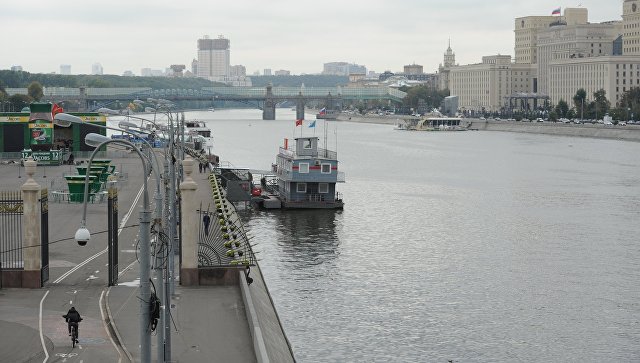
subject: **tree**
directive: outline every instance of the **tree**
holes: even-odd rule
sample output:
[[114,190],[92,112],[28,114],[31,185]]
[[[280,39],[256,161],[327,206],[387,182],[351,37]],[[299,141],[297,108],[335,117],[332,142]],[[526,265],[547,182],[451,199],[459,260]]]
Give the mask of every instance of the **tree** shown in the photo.
[[9,104],[11,108],[14,112],[20,112],[24,107],[28,107],[31,102],[32,102],[32,98],[30,96],[21,94],[16,94],[9,97]]
[[635,119],[640,113],[640,88],[632,88],[624,93],[621,98],[620,102],[618,103],[618,107],[624,109],[624,118],[620,118],[625,120],[631,116],[630,114],[633,114]]
[[401,88],[401,90],[407,93],[407,94],[403,100],[403,105],[410,107],[416,108],[420,99],[425,100],[425,105],[428,109],[439,108],[442,102],[445,97],[449,96],[449,90],[445,90],[441,91],[436,90],[431,87],[425,85],[421,85],[408,88]]
[[606,96],[606,92],[603,88],[594,93],[595,118],[597,119],[607,113],[608,113],[611,105],[609,101],[607,100]]
[[576,94],[573,98],[574,105],[576,110],[579,115],[583,118],[583,108],[586,101],[587,92],[582,88],[580,88],[576,93]]
[[567,118],[569,111],[569,106],[567,102],[563,99],[560,99],[554,110],[557,115],[562,118]]
[[43,89],[42,85],[38,82],[34,81],[29,84],[28,89],[28,94],[33,100],[38,101],[44,96]]

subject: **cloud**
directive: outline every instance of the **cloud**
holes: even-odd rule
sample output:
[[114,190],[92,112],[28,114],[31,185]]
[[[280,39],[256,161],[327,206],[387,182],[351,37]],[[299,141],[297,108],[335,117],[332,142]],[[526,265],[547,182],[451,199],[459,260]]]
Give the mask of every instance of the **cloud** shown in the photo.
[[[4,29],[15,29],[20,36],[3,38],[4,48],[10,51],[0,54],[0,69],[17,64],[32,72],[58,72],[60,64],[72,64],[72,73],[89,72],[91,63],[100,62],[109,73],[121,74],[125,69],[138,73],[141,68],[163,69],[172,64],[190,65],[192,59],[197,57],[196,40],[206,34],[214,37],[221,33],[231,40],[232,64],[244,64],[249,71],[267,68],[292,70],[296,74],[321,72],[323,63],[334,61],[347,61],[365,65],[372,71],[401,70],[403,65],[415,62],[424,66],[426,71],[434,71],[442,59],[449,37],[460,64],[480,62],[483,55],[513,53],[513,18],[530,15],[548,15],[559,5],[556,0],[525,1],[419,0],[325,0],[321,2],[306,0],[275,0],[268,2],[253,0],[218,2],[198,0],[171,1],[165,0],[111,1],[107,3],[79,2],[72,0],[45,1],[37,0],[25,4],[12,2],[4,5],[0,17]],[[622,1],[583,0],[583,5],[589,9],[591,22],[620,19]],[[34,48],[46,55],[34,57]]]

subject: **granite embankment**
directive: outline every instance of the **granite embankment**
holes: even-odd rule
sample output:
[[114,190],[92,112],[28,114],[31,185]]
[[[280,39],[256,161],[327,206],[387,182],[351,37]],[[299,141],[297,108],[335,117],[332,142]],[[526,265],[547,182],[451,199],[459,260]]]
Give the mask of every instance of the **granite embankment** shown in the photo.
[[[570,124],[546,122],[542,123],[536,122],[523,122],[483,120],[475,119],[464,119],[472,124],[470,128],[476,130],[542,134],[560,136],[583,137],[620,140],[640,142],[640,125],[616,126],[607,126],[600,124]],[[373,115],[369,116],[340,115],[337,120],[344,121],[396,125],[404,123],[404,119],[415,119],[415,117],[398,115],[380,116]]]
[[471,120],[471,128],[480,130],[509,132],[542,134],[560,136],[585,137],[631,141],[640,142],[640,126],[636,125],[619,126],[596,124],[571,124],[544,122],[544,123],[492,121],[478,120]]

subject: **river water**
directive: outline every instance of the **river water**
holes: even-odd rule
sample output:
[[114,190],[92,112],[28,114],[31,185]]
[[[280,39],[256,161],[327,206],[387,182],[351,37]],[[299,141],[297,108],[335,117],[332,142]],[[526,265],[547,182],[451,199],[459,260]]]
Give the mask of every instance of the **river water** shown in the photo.
[[[326,132],[329,149],[337,148],[341,171],[345,171],[347,183],[337,186],[345,201],[344,211],[246,211],[247,225],[255,239],[261,267],[298,362],[560,362],[640,362],[640,143],[498,132],[417,133],[398,131],[387,125],[332,122]],[[286,136],[312,135],[315,129],[294,126],[295,112],[278,109],[278,121],[263,121],[259,110],[241,110],[191,113],[186,116],[207,121],[214,134],[213,151],[236,166],[268,170]],[[324,141],[324,126],[319,121],[314,132]]]

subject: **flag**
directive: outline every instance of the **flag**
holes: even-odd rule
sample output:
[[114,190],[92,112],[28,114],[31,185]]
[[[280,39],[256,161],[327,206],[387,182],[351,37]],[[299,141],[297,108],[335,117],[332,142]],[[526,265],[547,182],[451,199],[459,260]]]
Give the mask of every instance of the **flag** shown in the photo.
[[299,119],[295,121],[295,125],[296,127],[298,126],[302,126],[303,122],[303,119]]
[[322,115],[326,114],[326,108],[322,108],[319,112],[320,115]]
[[64,111],[62,107],[57,104],[54,104],[52,108],[52,115],[54,118],[56,114],[59,113],[63,113]]
[[307,127],[311,128],[315,128],[316,126],[316,122],[315,120]]
[[552,11],[552,15],[560,15],[561,13],[561,7],[559,7],[557,8]]

